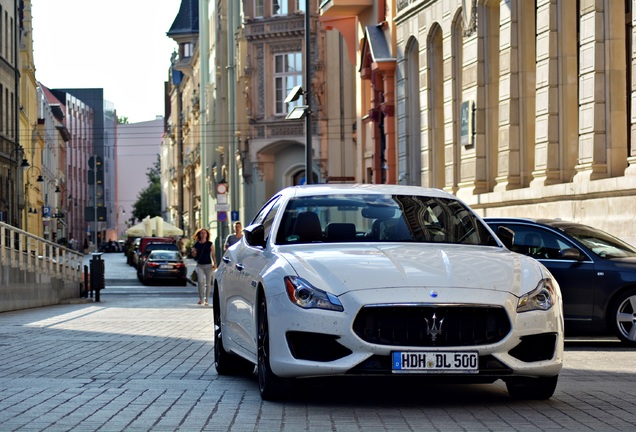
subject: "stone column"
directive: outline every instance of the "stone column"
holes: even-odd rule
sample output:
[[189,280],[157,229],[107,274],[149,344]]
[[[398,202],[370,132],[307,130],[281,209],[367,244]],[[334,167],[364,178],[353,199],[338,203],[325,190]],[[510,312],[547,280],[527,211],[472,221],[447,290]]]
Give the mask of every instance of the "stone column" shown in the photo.
[[589,1],[581,3],[580,63],[580,135],[579,158],[574,181],[579,182],[620,175],[624,172],[626,164],[627,125],[626,120],[625,26],[624,3],[618,0],[609,0],[605,2],[595,2]]

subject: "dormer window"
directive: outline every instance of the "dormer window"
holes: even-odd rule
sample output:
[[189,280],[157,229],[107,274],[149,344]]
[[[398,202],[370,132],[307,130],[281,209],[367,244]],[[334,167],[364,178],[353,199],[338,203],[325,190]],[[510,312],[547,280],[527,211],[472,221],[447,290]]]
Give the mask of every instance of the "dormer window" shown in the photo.
[[180,45],[180,57],[183,58],[188,58],[192,57],[193,53],[193,45],[191,42],[187,42]]

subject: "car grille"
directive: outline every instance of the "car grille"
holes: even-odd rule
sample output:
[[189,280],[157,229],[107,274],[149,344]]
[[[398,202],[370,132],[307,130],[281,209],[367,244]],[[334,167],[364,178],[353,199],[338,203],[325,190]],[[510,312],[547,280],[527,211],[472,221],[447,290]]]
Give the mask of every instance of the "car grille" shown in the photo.
[[353,324],[353,331],[364,341],[379,345],[425,347],[465,346],[475,346],[499,342],[510,332],[511,326],[505,310],[501,307],[428,305],[416,306],[368,306],[361,309]]

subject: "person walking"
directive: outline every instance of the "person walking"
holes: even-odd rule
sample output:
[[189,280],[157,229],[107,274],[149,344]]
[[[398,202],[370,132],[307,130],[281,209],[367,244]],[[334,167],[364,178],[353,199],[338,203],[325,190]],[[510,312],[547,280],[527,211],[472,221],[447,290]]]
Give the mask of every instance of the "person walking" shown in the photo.
[[227,236],[224,247],[225,251],[226,250],[231,246],[239,241],[243,236],[242,230],[242,226],[240,221],[238,221],[233,224],[234,229],[234,233]]
[[199,294],[199,305],[203,304],[208,307],[213,272],[217,266],[212,242],[209,240],[210,234],[207,229],[201,228],[195,232],[194,237],[195,242],[192,247],[191,253],[196,262],[197,282]]

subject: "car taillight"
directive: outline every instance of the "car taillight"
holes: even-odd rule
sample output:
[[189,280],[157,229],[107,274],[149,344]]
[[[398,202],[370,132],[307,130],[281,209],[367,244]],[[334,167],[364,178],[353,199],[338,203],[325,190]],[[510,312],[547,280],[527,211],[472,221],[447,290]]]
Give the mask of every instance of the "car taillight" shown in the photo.
[[149,267],[159,267],[160,265],[160,263],[152,262],[148,262],[147,265]]

